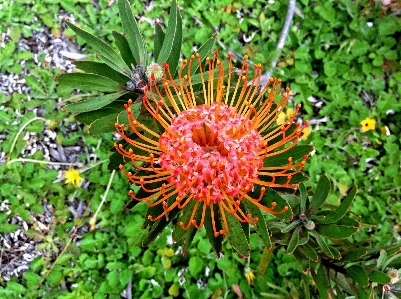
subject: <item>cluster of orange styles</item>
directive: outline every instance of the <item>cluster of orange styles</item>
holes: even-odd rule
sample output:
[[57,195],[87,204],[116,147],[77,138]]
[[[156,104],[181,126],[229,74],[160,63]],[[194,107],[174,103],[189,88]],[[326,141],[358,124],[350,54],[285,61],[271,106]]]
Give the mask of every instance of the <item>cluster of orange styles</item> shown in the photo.
[[[123,165],[119,167],[128,179],[149,194],[143,198],[138,198],[134,192],[130,190],[129,194],[134,200],[145,201],[150,208],[161,204],[163,210],[158,216],[148,216],[148,220],[155,221],[167,216],[174,209],[185,209],[191,201],[192,212],[188,223],[180,223],[181,228],[186,230],[193,225],[198,229],[203,226],[207,209],[211,216],[214,236],[229,234],[226,212],[232,214],[240,221],[253,225],[259,220],[246,212],[240,202],[248,201],[267,213],[280,214],[288,210],[287,206],[277,211],[275,201],[269,206],[262,205],[261,201],[267,187],[296,189],[299,184],[292,182],[293,176],[301,171],[305,164],[307,155],[300,161],[293,161],[292,157],[280,166],[264,166],[264,161],[286,152],[296,145],[307,123],[300,124],[295,121],[295,117],[301,106],[297,105],[295,112],[281,125],[276,124],[276,119],[288,102],[291,90],[287,87],[280,97],[281,79],[271,78],[266,85],[261,86],[262,67],[258,64],[254,66],[253,78],[249,80],[249,67],[245,56],[240,70],[233,67],[232,55],[228,54],[227,61],[219,61],[216,50],[213,57],[205,59],[203,64],[199,54],[193,55],[189,59],[182,62],[178,72],[178,79],[174,80],[168,64],[164,62],[162,83],[158,84],[152,74],[143,97],[143,105],[151,116],[159,123],[163,133],[156,132],[137,120],[131,110],[132,100],[125,105],[129,121],[129,128],[116,124],[116,130],[129,145],[126,149],[120,144],[115,144],[116,151],[130,160],[136,172],[125,171]],[[223,229],[217,230],[215,213],[219,213]],[[260,185],[260,194],[254,198],[248,194],[255,190],[256,185]],[[191,75],[191,70],[196,62],[200,72],[196,75]],[[137,135],[134,139],[128,137],[128,131]],[[201,212],[200,221],[194,218]]]

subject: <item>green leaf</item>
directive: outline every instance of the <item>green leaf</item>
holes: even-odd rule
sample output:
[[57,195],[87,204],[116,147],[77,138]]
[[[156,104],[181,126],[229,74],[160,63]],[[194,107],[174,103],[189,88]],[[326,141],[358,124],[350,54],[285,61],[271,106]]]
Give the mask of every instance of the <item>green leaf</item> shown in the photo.
[[16,231],[18,229],[18,225],[17,224],[1,223],[0,224],[0,233],[5,234],[6,234]]
[[91,135],[98,135],[98,134],[110,132],[115,131],[115,124],[117,121],[117,117],[118,113],[114,113],[97,119],[93,122],[92,122],[88,131]]
[[[292,211],[290,206],[286,200],[280,196],[277,192],[270,188],[266,188],[265,193],[259,204],[264,206],[267,207],[271,207],[273,202],[277,204],[274,210],[275,211],[281,211],[286,207],[288,207],[288,210],[280,214],[278,214],[274,215],[274,216],[282,221],[288,221],[292,216]],[[246,200],[248,199],[243,199]]]
[[264,217],[261,212],[259,208],[254,205],[254,204],[247,200],[243,200],[242,202],[245,206],[248,213],[252,215],[252,217],[257,217],[258,219],[257,223],[255,225],[255,229],[257,233],[261,239],[265,247],[269,248],[271,246],[271,242],[269,234]]
[[128,92],[126,91],[121,91],[114,93],[106,94],[77,103],[71,104],[64,106],[64,109],[69,112],[78,113],[86,112],[100,109],[107,105],[111,103],[122,96]]
[[294,252],[294,251],[297,247],[299,242],[300,226],[298,226],[294,231],[292,234],[291,238],[287,247],[287,253],[290,254]]
[[384,267],[383,267],[387,258],[387,253],[384,249],[380,250],[380,255],[377,261],[377,268],[380,269],[384,270],[386,268]]
[[302,182],[299,186],[299,190],[300,194],[299,196],[300,200],[300,213],[303,214],[304,214],[306,210],[307,196],[307,192],[304,184]]
[[143,40],[136,21],[133,15],[131,7],[127,0],[118,0],[118,6],[122,24],[130,48],[136,62],[139,62],[139,66],[146,67],[146,51]]
[[224,235],[219,235],[215,238],[213,227],[212,225],[211,210],[213,207],[214,214],[214,218],[216,229],[216,231],[219,231],[223,229],[221,221],[220,212],[217,204],[213,204],[208,208],[206,209],[204,226],[206,230],[206,234],[208,238],[210,243],[214,249],[217,255],[219,256],[219,254],[222,250],[222,243],[224,239]]
[[160,51],[162,47],[165,36],[165,34],[160,24],[156,23],[155,28],[155,32],[154,47],[154,51],[153,53],[155,61],[158,59]]
[[227,240],[238,254],[240,256],[245,257],[249,255],[249,245],[245,236],[245,234],[243,230],[242,229],[240,222],[230,213],[226,213],[225,215],[227,222],[229,232],[227,236]]
[[[401,263],[401,253],[399,253],[389,258],[383,265],[382,269],[385,269],[389,267],[393,267],[398,269],[400,267]],[[379,266],[378,267],[379,269]]]
[[194,277],[201,272],[204,266],[204,262],[202,258],[195,256],[193,257],[191,257],[189,261],[189,265],[188,265],[191,276]]
[[259,275],[262,276],[265,272],[269,264],[269,262],[273,252],[273,249],[274,245],[270,248],[265,248],[263,251],[262,256],[260,260],[259,267]]
[[356,248],[358,249],[351,250],[346,254],[343,256],[342,261],[345,262],[351,262],[356,261],[361,259],[361,257],[366,256],[368,252],[365,248]]
[[345,274],[353,280],[359,284],[364,285],[362,286],[367,286],[369,282],[369,279],[367,274],[363,267],[362,267],[358,265],[352,265],[352,266],[346,269]]
[[330,287],[329,280],[326,274],[326,272],[323,265],[320,265],[320,266],[317,272],[315,280],[318,291],[320,296],[318,297],[321,299],[327,299],[328,297],[328,290]]
[[324,253],[328,256],[332,258],[334,258],[334,256],[332,252],[330,250],[326,242],[317,232],[313,230],[312,233],[314,236],[319,246]]
[[348,211],[350,208],[352,204],[358,189],[356,188],[358,187],[354,187],[348,194],[337,209],[335,211],[331,211],[325,218],[318,222],[325,224],[332,223],[338,222],[337,221],[341,220]]
[[311,211],[319,209],[322,206],[328,195],[330,190],[330,182],[327,176],[326,175],[322,175],[317,185],[314,196],[313,196],[309,209]]
[[174,230],[172,234],[172,238],[174,242],[177,242],[182,240],[185,236],[188,231],[181,228],[180,223],[181,222],[183,222],[186,226],[190,220],[196,201],[195,200],[191,200],[184,209],[184,211],[182,215],[178,220]]
[[303,159],[304,156],[308,154],[313,150],[313,146],[309,145],[298,145],[287,151],[281,154],[280,154],[266,158],[263,165],[265,167],[269,167],[287,165],[288,163],[288,158],[292,157],[294,163],[299,160]]
[[313,261],[316,262],[320,259],[319,258],[315,250],[310,247],[306,245],[300,245],[299,247],[298,245],[298,250],[302,253],[308,258]]
[[131,79],[127,76],[121,73],[116,71],[107,65],[108,64],[98,62],[90,61],[75,61],[74,63],[78,69],[79,69],[87,73],[92,73],[106,77],[107,77],[113,80],[121,83],[124,84],[130,80]]
[[[182,31],[181,18],[179,14],[177,6],[177,1],[173,0],[171,5],[168,26],[162,47],[159,54],[157,61],[158,64],[161,65],[165,62],[171,62],[169,61],[171,54],[176,57],[177,53],[172,53],[173,49],[179,53],[180,53],[182,38]],[[177,60],[176,65],[170,64],[172,74],[174,74],[177,65],[178,59]],[[176,50],[178,46],[178,51]],[[176,59],[173,57],[174,61]]]
[[319,225],[316,227],[316,231],[323,236],[324,236],[331,239],[340,239],[347,238],[353,235],[358,229],[358,227],[341,225],[335,224],[330,224],[326,225]]
[[[199,55],[202,63],[209,55],[210,55],[214,46],[215,42],[217,38],[217,34],[213,36],[200,47],[197,52]],[[199,64],[196,62],[197,58],[194,58],[194,61],[193,61],[191,66],[190,73],[192,75],[196,74],[199,68]],[[183,75],[187,75],[188,73],[188,68],[189,64],[187,64],[183,69]]]
[[[186,235],[185,236],[183,247],[183,254],[185,254],[190,251],[189,250],[195,235],[198,230],[195,226],[191,225]],[[199,224],[201,220],[202,216],[202,211],[204,203],[205,202],[201,202],[200,206],[199,206],[195,216],[194,215],[194,220],[195,220],[197,224]]]
[[127,40],[125,36],[115,31],[112,32],[116,45],[119,50],[120,54],[127,65],[131,67],[131,66],[135,66],[137,65],[137,61],[135,59],[133,54],[132,53]]
[[293,222],[289,224],[285,227],[282,229],[281,230],[282,233],[286,233],[292,230],[298,226],[299,226],[299,221],[293,221]]
[[130,69],[122,58],[122,57],[118,55],[112,47],[103,41],[88,32],[81,29],[67,21],[67,24],[77,35],[85,40],[94,50],[100,54],[100,58],[106,62],[109,66],[118,72],[128,75],[131,73]]
[[369,275],[369,279],[373,282],[375,282],[381,284],[386,284],[390,283],[391,279],[390,277],[383,272],[381,271],[376,270],[372,270],[372,271]]
[[124,90],[124,88],[122,84],[109,78],[102,76],[94,74],[80,73],[66,73],[68,74],[63,74],[57,77],[58,83],[71,88],[84,90],[85,91],[89,91],[116,92]]

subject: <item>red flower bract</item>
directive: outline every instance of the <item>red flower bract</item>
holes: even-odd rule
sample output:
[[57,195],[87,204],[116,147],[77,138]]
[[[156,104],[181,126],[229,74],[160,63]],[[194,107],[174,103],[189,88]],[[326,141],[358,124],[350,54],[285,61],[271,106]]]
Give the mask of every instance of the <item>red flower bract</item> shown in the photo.
[[[295,164],[290,157],[283,165],[264,167],[264,160],[280,155],[295,146],[306,123],[302,127],[298,124],[294,125],[294,116],[300,108],[299,104],[293,115],[282,125],[276,126],[276,119],[287,103],[290,91],[288,87],[282,95],[280,103],[273,103],[281,90],[281,80],[273,78],[264,86],[260,86],[262,70],[260,65],[255,65],[255,74],[251,82],[248,82],[248,65],[245,58],[241,69],[235,71],[232,65],[232,55],[228,54],[228,67],[227,74],[215,51],[214,58],[206,58],[207,71],[202,69],[202,64],[199,54],[193,55],[188,62],[184,61],[180,67],[178,80],[173,80],[168,64],[163,65],[164,71],[163,86],[159,87],[154,77],[150,78],[149,86],[143,98],[143,104],[152,117],[160,124],[164,131],[161,135],[140,123],[133,115],[131,109],[132,100],[126,106],[130,128],[139,137],[133,140],[126,135],[124,125],[116,125],[117,132],[132,146],[128,151],[120,144],[114,146],[120,154],[131,159],[133,165],[139,172],[134,174],[121,169],[131,182],[141,186],[150,195],[140,199],[131,190],[129,194],[136,200],[146,201],[149,207],[163,206],[162,212],[156,216],[148,216],[148,220],[155,221],[167,216],[174,209],[185,209],[191,201],[195,201],[188,224],[181,222],[180,226],[186,230],[192,225],[199,229],[204,225],[206,209],[210,208],[210,212],[214,235],[228,235],[229,229],[225,213],[233,214],[239,221],[254,225],[259,219],[245,212],[240,204],[245,199],[270,214],[279,214],[285,212],[288,206],[276,211],[274,201],[269,208],[261,204],[266,187],[296,189],[299,185],[291,182],[292,176],[300,172],[305,163],[307,156]],[[215,216],[217,210],[225,228],[218,231],[216,227]],[[254,199],[248,194],[255,189],[255,185],[262,185],[259,197]],[[194,63],[198,63],[200,75],[190,75]],[[195,219],[195,214],[202,212],[199,223]],[[201,93],[194,92],[196,83],[200,86]],[[149,155],[137,154],[134,148],[147,153]],[[237,74],[238,78],[233,85],[233,79]],[[159,186],[151,189],[150,184]],[[284,177],[284,181],[277,178]]]

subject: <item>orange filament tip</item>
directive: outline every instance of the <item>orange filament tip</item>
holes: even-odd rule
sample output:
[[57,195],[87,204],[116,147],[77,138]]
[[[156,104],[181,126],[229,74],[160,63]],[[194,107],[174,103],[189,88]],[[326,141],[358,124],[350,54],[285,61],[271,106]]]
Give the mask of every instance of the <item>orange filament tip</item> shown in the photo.
[[128,102],[129,105],[131,105],[133,101],[131,100],[133,99],[129,99]]
[[293,160],[292,157],[289,157],[288,160],[289,163],[292,163]]
[[217,65],[220,65],[221,63],[221,61],[219,60],[217,60]]
[[184,75],[184,79],[187,80],[188,78],[188,76],[186,75]]
[[248,58],[248,56],[246,55],[242,58],[245,60],[249,59]]
[[218,237],[220,235],[219,232],[215,232],[214,235],[216,237]]
[[123,170],[124,168],[124,167],[121,163],[119,166],[119,169]]
[[194,225],[196,225],[196,221],[193,219],[192,221],[191,219],[191,224]]
[[187,64],[187,60],[185,60],[187,59],[183,60],[182,64],[185,65]]
[[278,81],[279,84],[283,83],[282,82],[281,78],[279,78]]
[[152,152],[149,156],[151,158],[155,157],[154,156]]
[[246,76],[242,76],[242,78],[240,78],[244,81],[247,79]]
[[219,234],[224,235],[226,235],[226,232],[224,230],[220,230]]
[[192,60],[196,57],[194,55],[191,55],[190,60]]
[[309,121],[307,119],[304,123],[304,125],[305,127],[309,125]]
[[168,82],[165,82],[164,85],[166,88],[168,86]]
[[133,190],[130,190],[128,193],[128,195],[131,195],[129,196],[133,195],[134,191],[133,193]]
[[285,211],[287,211],[288,210],[288,206],[286,206],[282,209]]
[[194,55],[198,58],[201,56],[199,55],[201,54],[197,53]]
[[206,61],[210,61],[210,57],[206,57]]

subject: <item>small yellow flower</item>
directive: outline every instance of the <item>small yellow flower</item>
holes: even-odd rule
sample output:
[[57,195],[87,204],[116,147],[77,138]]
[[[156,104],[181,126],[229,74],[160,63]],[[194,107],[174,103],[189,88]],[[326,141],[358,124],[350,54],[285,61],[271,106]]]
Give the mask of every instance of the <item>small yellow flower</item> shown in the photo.
[[311,131],[311,129],[308,125],[308,127],[305,127],[303,131],[303,135],[301,137],[302,140],[307,140],[309,135],[310,135]]
[[361,126],[361,132],[365,132],[371,130],[375,130],[376,124],[376,120],[368,117],[364,120],[360,122]]
[[277,118],[276,122],[278,125],[282,125],[285,121],[289,119],[294,112],[294,110],[293,108],[290,108],[286,109],[286,112],[281,111]]
[[74,185],[76,188],[78,187],[80,183],[83,179],[84,178],[80,177],[80,172],[70,167],[68,170],[63,172],[63,176],[65,179],[65,183]]
[[247,265],[247,267],[245,267],[244,275],[248,283],[248,285],[249,285],[253,284],[254,278],[255,280],[254,270],[250,269]]

